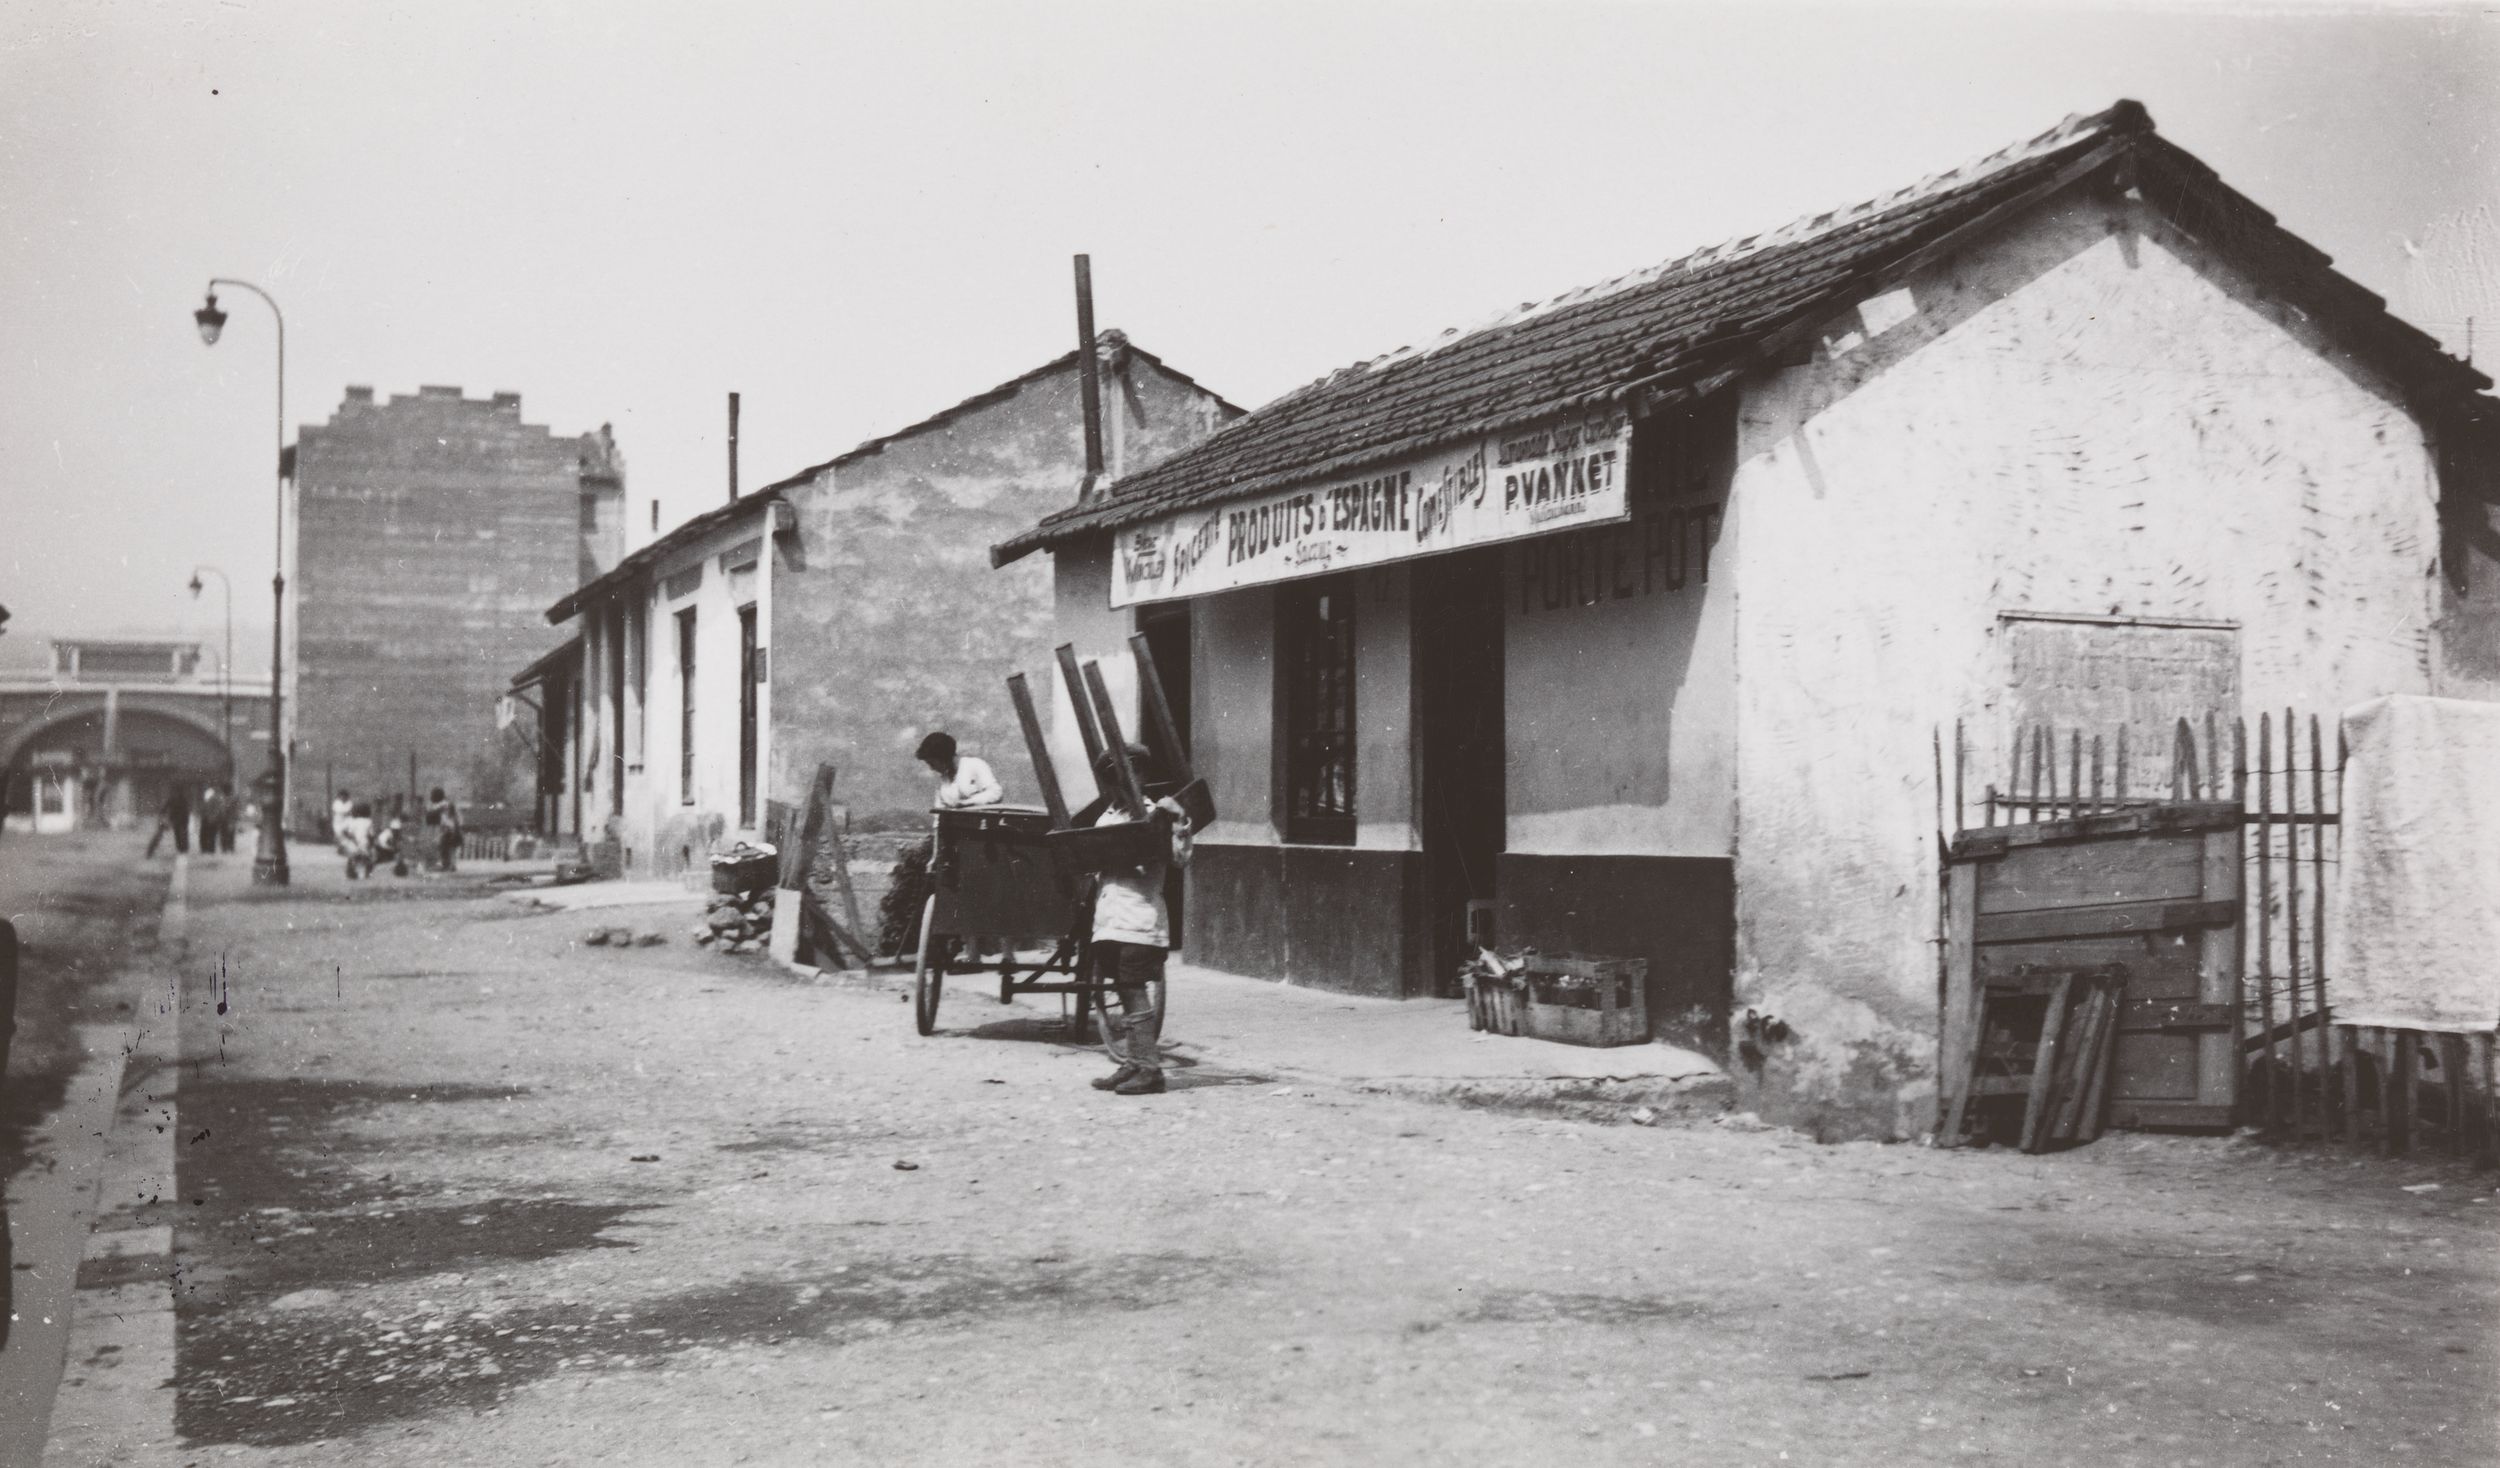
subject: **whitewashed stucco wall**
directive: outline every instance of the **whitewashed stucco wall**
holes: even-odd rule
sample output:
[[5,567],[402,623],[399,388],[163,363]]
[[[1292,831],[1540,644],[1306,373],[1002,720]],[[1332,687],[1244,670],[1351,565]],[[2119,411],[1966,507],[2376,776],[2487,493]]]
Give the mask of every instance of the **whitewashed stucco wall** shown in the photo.
[[[753,571],[724,571],[723,554],[768,538],[769,516],[743,517],[655,564],[645,595],[648,646],[641,661],[642,693],[638,709],[629,698],[629,716],[640,717],[639,740],[627,739],[629,754],[638,747],[642,758],[627,773],[625,808],[619,829],[637,875],[667,874],[701,867],[713,848],[741,835],[759,841],[762,794],[759,787],[757,826],[742,820],[739,773],[741,636],[737,609],[751,601],[757,608],[758,640],[770,659],[772,553],[769,543],[759,544]],[[681,781],[683,729],[677,616],[695,610],[694,782],[692,800],[686,799]],[[758,691],[758,780],[770,766],[771,673]],[[702,583],[687,596],[668,597],[667,581],[699,567]],[[628,648],[628,684],[637,673]]]
[[1850,1129],[1916,1134],[1930,1115],[1937,977],[1936,730],[1967,717],[1980,748],[2000,749],[2005,681],[1998,614],[2015,610],[2224,620],[2238,625],[2243,708],[2331,712],[2367,696],[2425,688],[2437,534],[2431,464],[2417,423],[2307,325],[2138,206],[2115,200],[2065,203],[1909,286],[1910,315],[1868,335],[1896,311],[1836,324],[1816,360],[1748,386],[1740,417],[1737,478],[1718,556],[1737,581],[1738,779],[1736,1003],[1785,1018],[1797,1034],[1782,1063],[1798,1105],[1855,1110]]
[[1508,547],[1505,593],[1505,743],[1508,852],[1538,855],[1625,855],[1727,858],[1733,846],[1735,721],[1734,585],[1723,573],[1713,583],[1713,531],[1724,508],[1715,500],[1658,509],[1615,530]]

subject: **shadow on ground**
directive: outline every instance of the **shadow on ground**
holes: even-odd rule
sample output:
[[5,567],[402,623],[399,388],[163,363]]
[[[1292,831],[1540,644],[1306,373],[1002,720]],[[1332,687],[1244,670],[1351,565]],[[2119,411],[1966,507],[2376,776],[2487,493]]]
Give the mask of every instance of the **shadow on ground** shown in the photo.
[[338,1437],[392,1420],[450,1409],[490,1410],[514,1389],[571,1368],[644,1369],[693,1352],[803,1342],[843,1345],[907,1328],[957,1328],[1012,1312],[1125,1311],[1153,1308],[1203,1293],[1226,1272],[1207,1258],[1154,1253],[1083,1265],[1048,1257],[1001,1266],[956,1256],[895,1259],[803,1278],[754,1278],[629,1302],[421,1302],[418,1312],[394,1318],[372,1311],[352,1313],[323,1298],[290,1308],[225,1311],[186,1334],[176,1426],[191,1444],[290,1445]]

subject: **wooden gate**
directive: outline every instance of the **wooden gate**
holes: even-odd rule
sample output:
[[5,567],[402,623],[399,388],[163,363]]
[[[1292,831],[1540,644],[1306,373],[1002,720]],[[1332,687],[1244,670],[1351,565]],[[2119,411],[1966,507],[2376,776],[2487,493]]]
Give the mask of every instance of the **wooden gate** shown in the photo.
[[[1954,1146],[1969,1129],[2002,1130],[2008,1120],[1993,1099],[2042,1091],[2023,1058],[2080,1075],[2087,1066],[2105,1065],[2108,1125],[2224,1128],[2232,1123],[2236,1100],[2240,898],[2239,809],[2231,803],[2189,801],[1960,832],[1948,847],[1939,1142]],[[2057,1056],[2065,979],[2115,980],[2114,1039],[2083,1038],[2088,1056]],[[2023,1130],[2026,1146],[2038,1141],[2036,1121]],[[2098,1130],[2098,1096],[2085,1128]]]

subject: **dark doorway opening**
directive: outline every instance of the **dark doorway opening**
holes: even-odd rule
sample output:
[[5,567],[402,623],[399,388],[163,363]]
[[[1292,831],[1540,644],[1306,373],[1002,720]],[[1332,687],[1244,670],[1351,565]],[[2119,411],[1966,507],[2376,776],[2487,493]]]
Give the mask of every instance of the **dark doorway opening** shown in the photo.
[[[1191,622],[1188,603],[1154,605],[1141,610],[1140,628],[1156,667],[1182,748],[1168,749],[1153,721],[1142,718],[1146,742],[1162,770],[1180,769],[1187,760],[1191,738],[1192,683]],[[1166,891],[1173,947],[1180,947],[1184,935],[1185,874],[1176,867],[1167,874]]]
[[1494,547],[1418,561],[1413,576],[1414,721],[1420,762],[1422,875],[1429,933],[1430,979],[1424,992],[1448,997],[1459,992],[1458,970],[1467,955],[1469,904],[1481,902],[1488,917],[1495,898],[1497,860],[1506,843],[1503,586],[1503,551]]
[[740,659],[739,807],[741,824],[750,827],[757,825],[759,729],[758,656],[758,623],[756,606],[751,603],[739,608],[741,654]]

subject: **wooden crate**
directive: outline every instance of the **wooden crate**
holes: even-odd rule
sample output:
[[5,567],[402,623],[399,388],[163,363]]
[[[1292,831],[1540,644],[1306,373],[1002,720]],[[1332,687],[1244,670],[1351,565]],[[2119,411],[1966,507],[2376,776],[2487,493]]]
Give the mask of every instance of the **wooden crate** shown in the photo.
[[1569,955],[1529,954],[1524,973],[1526,1000],[1524,1033],[1532,1037],[1581,1046],[1606,1047],[1643,1043],[1649,1038],[1644,994],[1646,959]]

